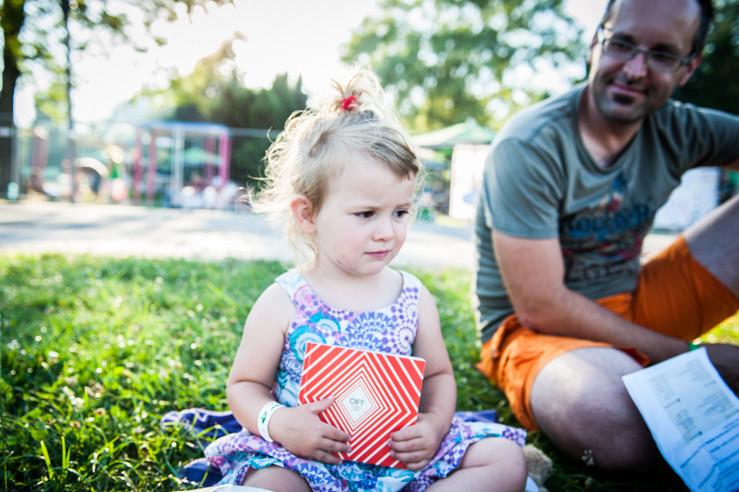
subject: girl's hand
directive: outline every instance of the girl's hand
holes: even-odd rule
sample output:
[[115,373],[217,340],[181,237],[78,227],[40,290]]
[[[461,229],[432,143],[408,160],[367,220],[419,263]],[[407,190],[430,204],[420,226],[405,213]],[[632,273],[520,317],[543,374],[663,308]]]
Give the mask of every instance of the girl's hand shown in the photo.
[[444,423],[440,417],[430,413],[419,413],[416,424],[393,433],[389,444],[393,452],[393,456],[404,464],[410,471],[418,471],[425,467],[436,453],[443,438],[448,430],[450,423]]
[[300,457],[337,465],[343,461],[333,453],[350,451],[348,442],[350,438],[349,434],[320,420],[317,415],[328,408],[334,402],[333,397],[323,400],[295,407],[285,407],[278,410],[274,413],[269,423],[269,432],[273,439],[283,445],[287,450]]

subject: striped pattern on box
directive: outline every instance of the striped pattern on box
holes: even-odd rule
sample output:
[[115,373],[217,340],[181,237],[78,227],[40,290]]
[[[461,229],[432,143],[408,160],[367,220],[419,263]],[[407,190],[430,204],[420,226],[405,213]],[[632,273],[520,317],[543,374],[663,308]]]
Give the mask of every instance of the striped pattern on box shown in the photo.
[[349,453],[336,453],[342,459],[398,468],[406,468],[403,464],[391,456],[388,444],[390,434],[416,422],[425,365],[424,359],[307,342],[299,395],[299,405],[335,396],[335,401],[328,409],[318,415],[320,419],[349,433],[352,437],[349,443],[352,449]]

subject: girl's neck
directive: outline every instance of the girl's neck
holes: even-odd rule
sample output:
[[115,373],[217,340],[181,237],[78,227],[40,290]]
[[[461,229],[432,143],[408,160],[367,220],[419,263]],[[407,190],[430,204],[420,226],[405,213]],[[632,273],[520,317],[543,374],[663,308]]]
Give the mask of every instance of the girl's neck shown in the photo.
[[398,298],[403,286],[403,281],[400,273],[387,267],[375,275],[360,276],[352,275],[338,269],[328,269],[317,266],[309,270],[302,272],[303,277],[317,296],[325,303],[336,308],[358,312],[370,311],[391,305]]

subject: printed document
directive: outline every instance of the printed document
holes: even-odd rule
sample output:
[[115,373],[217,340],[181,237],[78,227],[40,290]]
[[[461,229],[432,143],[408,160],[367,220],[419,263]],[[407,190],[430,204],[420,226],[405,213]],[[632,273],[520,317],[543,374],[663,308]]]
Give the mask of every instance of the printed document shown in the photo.
[[643,417],[665,459],[693,492],[704,491],[718,492],[739,491],[739,400],[722,379],[710,360],[704,347],[681,355],[623,377],[627,390]]

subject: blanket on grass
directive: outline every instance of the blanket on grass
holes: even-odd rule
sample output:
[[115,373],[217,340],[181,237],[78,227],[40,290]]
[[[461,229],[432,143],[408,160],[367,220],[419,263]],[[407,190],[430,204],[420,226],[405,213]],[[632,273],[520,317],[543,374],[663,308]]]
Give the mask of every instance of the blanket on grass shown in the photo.
[[[241,431],[242,427],[236,420],[230,411],[213,411],[200,408],[192,408],[178,411],[170,411],[161,418],[161,426],[165,429],[181,428],[194,437],[194,442],[204,449],[211,442],[224,435]],[[214,485],[222,478],[218,469],[209,465],[205,458],[199,458],[185,464],[179,472],[178,476],[185,486],[198,487],[209,487]],[[497,412],[493,410],[483,410],[481,411],[459,411],[454,414],[463,420],[473,422],[489,422],[498,423]]]

